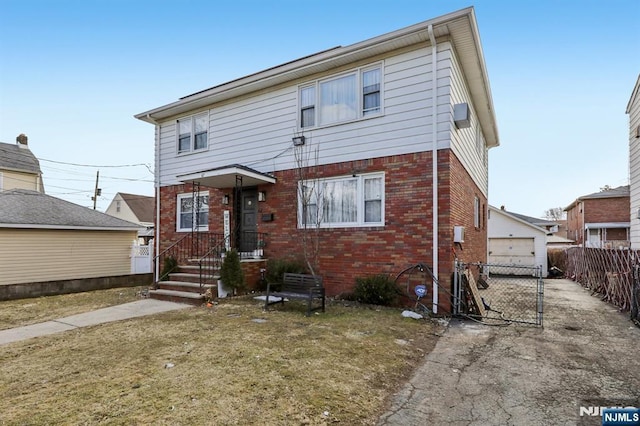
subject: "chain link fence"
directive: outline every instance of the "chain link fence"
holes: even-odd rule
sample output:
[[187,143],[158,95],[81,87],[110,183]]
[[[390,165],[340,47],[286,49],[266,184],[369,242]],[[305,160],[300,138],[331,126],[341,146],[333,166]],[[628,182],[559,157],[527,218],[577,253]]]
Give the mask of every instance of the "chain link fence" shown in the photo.
[[524,266],[480,263],[457,263],[454,281],[454,286],[456,291],[457,313],[461,315],[468,315],[487,323],[506,322],[516,322],[543,326],[543,295],[544,291],[541,268]]

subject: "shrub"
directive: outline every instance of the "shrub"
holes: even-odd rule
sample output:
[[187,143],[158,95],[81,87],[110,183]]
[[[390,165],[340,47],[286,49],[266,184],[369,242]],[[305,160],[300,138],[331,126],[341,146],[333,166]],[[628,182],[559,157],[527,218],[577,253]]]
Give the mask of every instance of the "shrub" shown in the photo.
[[165,281],[169,279],[168,275],[172,272],[177,268],[178,264],[177,260],[173,257],[169,256],[164,259],[163,264],[163,268],[160,277],[160,281]]
[[370,276],[356,278],[356,285],[353,292],[353,297],[359,302],[363,303],[387,306],[392,306],[397,302],[398,294],[395,283],[388,275],[381,274]]
[[269,259],[267,263],[266,279],[271,285],[277,289],[278,286],[273,286],[273,284],[282,284],[284,275],[286,273],[306,273],[306,269],[301,261],[289,259]]
[[226,288],[237,290],[243,289],[245,284],[244,275],[240,262],[239,256],[236,250],[233,249],[227,253],[220,269],[220,279]]

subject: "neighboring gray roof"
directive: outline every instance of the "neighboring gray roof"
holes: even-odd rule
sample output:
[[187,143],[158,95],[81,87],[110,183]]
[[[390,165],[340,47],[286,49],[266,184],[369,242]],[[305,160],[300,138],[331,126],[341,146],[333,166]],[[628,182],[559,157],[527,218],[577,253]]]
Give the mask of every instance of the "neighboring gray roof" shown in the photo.
[[68,229],[117,230],[139,230],[139,225],[81,206],[36,191],[20,189],[8,190],[0,193],[0,227],[8,228],[35,228]]
[[41,171],[39,162],[33,153],[28,148],[18,146],[20,145],[0,142],[0,169],[5,169],[28,172],[31,173],[40,174]]
[[509,211],[508,213],[520,219],[540,227],[558,225],[557,222],[546,220],[547,219],[536,218],[520,214],[512,212]]
[[[493,206],[489,205],[489,209],[512,219],[525,225],[533,228],[539,231],[545,233],[543,234],[548,235],[547,230],[540,225],[531,222],[522,218],[527,216],[519,215],[505,210],[501,208],[497,208]],[[534,219],[536,218],[531,218]]]
[[155,198],[156,197],[124,193],[118,193],[126,203],[140,222],[146,222],[153,223],[154,219],[154,212]]

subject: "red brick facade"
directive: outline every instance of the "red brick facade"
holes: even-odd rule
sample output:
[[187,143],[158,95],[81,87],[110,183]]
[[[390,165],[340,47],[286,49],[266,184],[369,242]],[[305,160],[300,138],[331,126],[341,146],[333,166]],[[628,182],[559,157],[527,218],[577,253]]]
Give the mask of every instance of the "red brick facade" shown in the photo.
[[[594,223],[626,223],[630,222],[630,196],[620,197],[597,198],[578,200],[567,210],[567,238],[574,240],[578,244],[583,244],[585,237],[585,224]],[[612,228],[608,229],[604,228],[606,240],[624,241],[628,239],[628,228]]]
[[[338,295],[351,291],[357,277],[385,273],[395,277],[402,269],[419,262],[432,265],[432,163],[430,151],[412,154],[333,164],[315,168],[315,177],[322,178],[342,176],[358,173],[385,172],[385,226],[324,229],[318,230],[320,251],[318,271],[323,277],[329,295]],[[446,291],[439,294],[443,309],[448,310],[454,261],[453,248],[453,225],[464,225],[466,232],[464,244],[456,250],[458,257],[465,261],[486,261],[487,246],[486,217],[487,201],[468,173],[451,150],[440,150],[438,154],[439,202],[439,277],[441,285]],[[259,215],[271,213],[274,219],[269,222],[258,222],[258,231],[268,234],[265,256],[271,258],[300,258],[302,253],[302,233],[316,231],[298,229],[297,210],[297,170],[276,172],[277,184],[258,187],[267,194],[266,201],[260,203]],[[176,234],[176,199],[178,194],[191,192],[191,185],[178,185],[161,188],[161,222],[160,226],[161,250],[181,236]],[[223,210],[229,209],[234,204],[221,205],[223,192],[212,188],[200,188],[209,191],[209,232],[223,231]],[[474,197],[478,197],[482,208],[480,226],[474,228]]]

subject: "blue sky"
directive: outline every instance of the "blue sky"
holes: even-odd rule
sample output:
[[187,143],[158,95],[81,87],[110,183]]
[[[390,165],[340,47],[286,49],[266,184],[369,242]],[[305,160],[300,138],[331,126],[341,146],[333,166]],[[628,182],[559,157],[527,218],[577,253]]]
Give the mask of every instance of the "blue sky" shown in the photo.
[[598,191],[604,185],[616,186],[628,184],[628,117],[624,111],[640,71],[639,0],[580,1],[442,1],[432,0],[380,2],[350,1],[223,1],[49,0],[0,0],[0,141],[14,144],[17,134],[27,133],[31,150],[41,160],[47,193],[89,207],[98,169],[102,191],[97,208],[104,211],[117,191],[153,195],[153,126],[134,119],[132,115],[175,101],[179,97],[338,45],[347,45],[469,6],[475,7],[497,117],[501,146],[490,151],[490,203],[525,215],[542,216],[546,208],[569,205],[576,197]]

